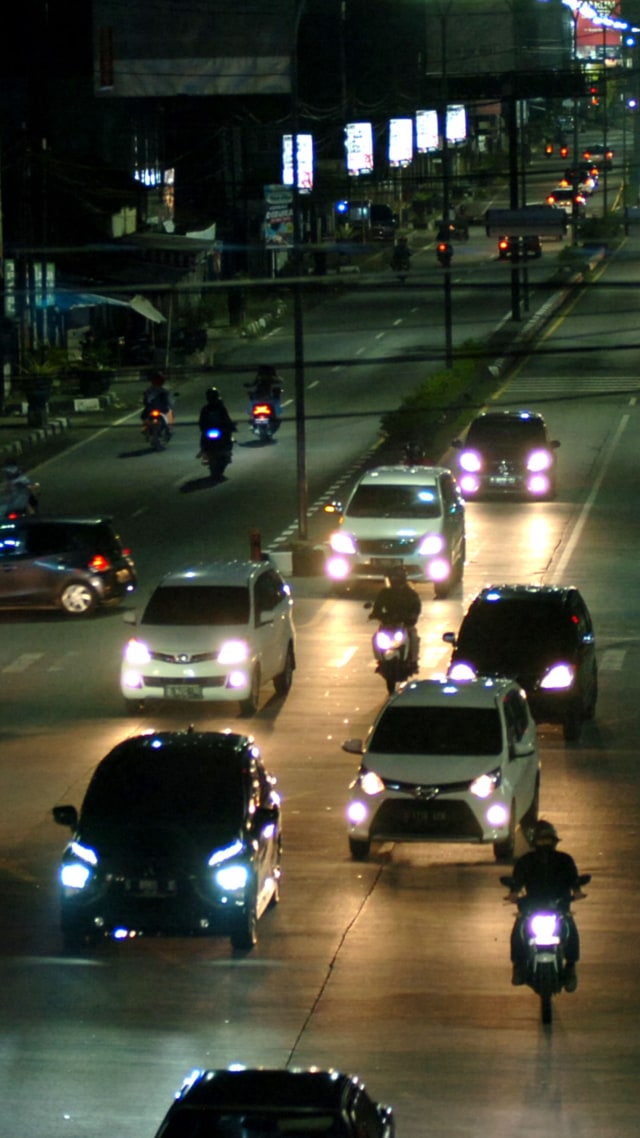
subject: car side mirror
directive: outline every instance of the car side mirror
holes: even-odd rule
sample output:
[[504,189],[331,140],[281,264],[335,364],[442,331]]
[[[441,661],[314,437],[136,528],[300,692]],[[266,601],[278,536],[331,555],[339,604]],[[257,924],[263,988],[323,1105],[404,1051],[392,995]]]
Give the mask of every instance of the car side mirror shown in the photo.
[[258,618],[258,622],[260,625],[271,624],[274,622],[274,610],[264,610],[259,612]]
[[454,631],[448,631],[442,634],[442,639],[445,643],[449,644],[454,647],[456,643],[456,635]]
[[56,823],[66,826],[72,829],[76,828],[78,820],[77,809],[72,805],[63,805],[54,807],[52,811],[53,817]]
[[559,440],[551,440],[550,446],[554,449],[557,449],[561,444]]
[[362,755],[363,753],[363,747],[362,740],[358,738],[353,738],[345,741],[342,745],[342,749],[346,752],[351,754]]

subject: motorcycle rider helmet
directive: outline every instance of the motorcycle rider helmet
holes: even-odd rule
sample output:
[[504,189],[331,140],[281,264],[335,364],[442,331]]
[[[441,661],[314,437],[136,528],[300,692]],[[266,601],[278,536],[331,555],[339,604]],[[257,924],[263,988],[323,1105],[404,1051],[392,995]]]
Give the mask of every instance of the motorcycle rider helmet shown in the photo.
[[391,587],[399,587],[407,584],[407,573],[406,569],[402,564],[391,568],[387,575],[388,580]]
[[163,372],[159,371],[155,371],[151,373],[150,382],[153,386],[158,387],[162,387],[166,381],[166,377]]
[[214,404],[220,401],[221,397],[218,389],[214,387],[209,387],[205,393],[206,402],[210,404]]
[[6,462],[4,468],[4,472],[6,476],[10,479],[14,479],[20,475],[20,469],[17,463],[13,459]]
[[542,847],[550,847],[555,848],[560,839],[555,828],[550,822],[541,819],[536,822],[533,830],[532,841],[533,846],[537,848]]

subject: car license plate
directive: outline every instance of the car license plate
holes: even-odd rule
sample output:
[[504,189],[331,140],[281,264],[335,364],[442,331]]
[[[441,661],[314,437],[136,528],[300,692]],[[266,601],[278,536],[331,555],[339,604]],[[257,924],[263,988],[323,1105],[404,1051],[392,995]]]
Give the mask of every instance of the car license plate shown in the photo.
[[130,882],[128,887],[129,891],[142,896],[155,898],[170,895],[175,895],[177,891],[176,880],[159,881],[154,878],[142,878]]
[[165,698],[175,700],[189,700],[202,699],[203,695],[203,691],[202,686],[195,684],[189,684],[187,685],[166,685],[165,690]]
[[390,558],[371,558],[370,564],[372,569],[378,569],[383,571],[396,566],[402,565],[403,563],[401,558]]
[[494,485],[514,485],[516,482],[516,478],[512,476],[495,476],[490,478],[490,483]]
[[447,811],[443,809],[433,809],[429,810],[406,810],[404,814],[405,825],[414,830],[420,830],[427,831],[447,821]]

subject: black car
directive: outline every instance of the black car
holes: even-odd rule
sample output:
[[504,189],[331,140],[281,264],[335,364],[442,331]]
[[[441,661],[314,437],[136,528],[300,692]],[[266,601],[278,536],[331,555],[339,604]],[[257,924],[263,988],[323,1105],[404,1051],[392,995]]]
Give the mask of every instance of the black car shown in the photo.
[[566,741],[577,740],[583,721],[593,719],[597,702],[598,682],[594,627],[588,608],[578,588],[571,586],[501,585],[487,587],[474,599],[464,617],[457,635],[448,631],[442,638],[454,646],[448,673],[456,681],[478,675],[500,675],[515,678],[527,693],[532,714],[537,722],[561,723]]
[[464,440],[459,438],[452,440],[452,446],[459,451],[457,458],[457,478],[460,491],[466,499],[488,496],[514,495],[526,499],[553,499],[556,493],[556,466],[555,451],[560,445],[559,441],[550,439],[545,420],[541,414],[527,410],[488,411],[479,415],[471,422]]
[[542,246],[540,236],[528,235],[519,237],[505,236],[500,238],[498,242],[498,257],[502,260],[506,260],[525,259],[529,257],[537,258],[542,255]]
[[193,1071],[185,1080],[163,1121],[155,1138],[204,1138],[213,1134],[225,1138],[364,1138],[394,1138],[393,1110],[372,1100],[363,1084],[357,1077],[332,1070],[312,1070],[255,1068],[247,1069]]
[[59,876],[61,891],[61,926],[65,948],[73,951],[106,935],[118,939],[141,934],[186,935],[226,934],[235,949],[250,949],[257,941],[257,922],[267,908],[279,900],[281,834],[279,795],[251,737],[227,732],[196,732],[191,729],[185,732],[165,732],[131,737],[119,743],[98,765],[89,784],[79,816],[74,805],[55,806],[53,813],[55,821],[71,828],[73,835],[63,854]]
[[29,516],[0,522],[0,606],[33,609],[58,608],[69,616],[80,617],[89,615],[99,606],[116,605],[137,586],[137,576],[133,560],[107,517],[59,517]]

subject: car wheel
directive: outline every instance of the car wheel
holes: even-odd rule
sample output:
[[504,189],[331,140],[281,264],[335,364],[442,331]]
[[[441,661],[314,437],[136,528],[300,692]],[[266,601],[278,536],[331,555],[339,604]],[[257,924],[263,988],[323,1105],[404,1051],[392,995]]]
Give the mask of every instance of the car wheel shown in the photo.
[[248,697],[240,702],[240,706],[241,714],[246,717],[254,715],[258,709],[261,686],[261,678],[260,665],[256,664],[252,673],[250,691]]
[[512,803],[510,812],[509,831],[507,838],[505,840],[493,843],[493,847],[495,859],[501,861],[511,860],[514,854],[516,835],[516,825],[514,804]]
[[235,950],[244,951],[252,949],[257,944],[257,914],[255,898],[253,898],[238,917],[236,917],[230,936],[231,947]]
[[363,861],[367,859],[370,851],[370,840],[366,839],[358,839],[350,837],[349,840],[349,846],[352,859],[356,861]]
[[277,696],[285,696],[291,688],[295,663],[292,644],[288,644],[284,667],[281,673],[274,677],[273,682]]
[[72,582],[63,587],[59,596],[59,604],[67,616],[87,616],[94,610],[97,604],[96,594],[90,586],[84,583]]
[[566,714],[562,724],[564,740],[568,743],[578,741],[581,733],[582,723],[582,710],[578,702],[574,702],[570,707]]

